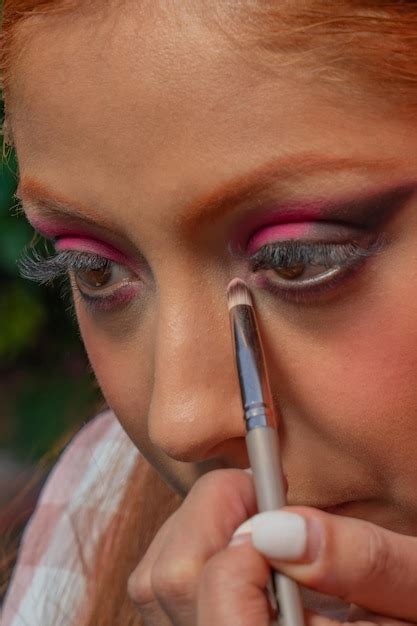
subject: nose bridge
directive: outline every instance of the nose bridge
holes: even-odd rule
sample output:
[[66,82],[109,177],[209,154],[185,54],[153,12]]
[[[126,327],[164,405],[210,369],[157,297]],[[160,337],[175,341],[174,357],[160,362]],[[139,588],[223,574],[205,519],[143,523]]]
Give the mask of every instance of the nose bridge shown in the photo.
[[149,415],[149,435],[154,444],[161,448],[172,457],[184,461],[196,461],[206,459],[214,448],[225,441],[244,435],[237,381],[234,369],[226,297],[219,286],[200,282],[196,285],[193,280],[186,284],[184,280],[181,286],[178,282],[160,293],[159,299],[154,368],[155,376]]

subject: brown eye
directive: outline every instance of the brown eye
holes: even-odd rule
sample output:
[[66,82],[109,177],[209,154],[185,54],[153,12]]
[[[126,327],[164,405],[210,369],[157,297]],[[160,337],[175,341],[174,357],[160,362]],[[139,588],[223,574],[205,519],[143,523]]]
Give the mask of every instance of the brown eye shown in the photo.
[[105,287],[111,278],[112,274],[112,269],[109,263],[100,268],[96,269],[90,269],[76,272],[77,283],[79,281],[87,287],[92,288],[101,288]]
[[305,264],[302,263],[287,267],[279,267],[275,268],[275,273],[284,279],[289,280],[296,279],[300,277],[304,274],[306,268]]
[[74,281],[80,291],[85,295],[93,297],[100,297],[102,298],[131,283],[135,278],[130,270],[126,266],[104,259],[100,260],[102,261],[90,263],[90,267],[77,268],[73,270]]
[[385,238],[383,234],[366,236],[363,243],[356,240],[336,242],[306,242],[291,240],[268,244],[264,246],[254,255],[250,259],[252,272],[261,274],[271,287],[288,295],[291,291],[295,294],[301,294],[302,290],[313,292],[313,288],[320,287],[321,293],[325,287],[339,284],[344,276],[354,272],[366,259],[381,250],[385,244]]

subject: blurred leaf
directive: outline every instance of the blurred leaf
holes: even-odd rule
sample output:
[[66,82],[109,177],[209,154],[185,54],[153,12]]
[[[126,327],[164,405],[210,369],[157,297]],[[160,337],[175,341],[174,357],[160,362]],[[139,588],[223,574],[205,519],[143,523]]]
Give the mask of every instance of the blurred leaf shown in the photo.
[[31,226],[22,219],[14,218],[10,216],[4,217],[0,216],[0,232],[2,233],[0,251],[0,270],[2,269],[7,273],[17,276],[18,273],[16,261],[19,256],[30,239],[33,232]]
[[40,301],[31,293],[27,289],[24,284],[16,281],[9,284],[0,294],[0,356],[1,360],[14,358],[25,349],[32,347],[42,326],[45,322],[45,312]]
[[5,202],[9,207],[14,200],[12,196],[17,186],[18,178],[17,171],[18,173],[18,165],[15,151],[13,147],[5,145],[2,135],[0,138],[0,209]]
[[62,434],[66,430],[72,426],[94,400],[97,394],[93,390],[92,385],[86,380],[82,381],[78,378],[71,379],[54,377],[40,379],[32,375],[31,379],[27,380],[16,401],[15,409],[18,426],[18,437],[16,442],[17,452],[25,458],[38,458],[47,452]]

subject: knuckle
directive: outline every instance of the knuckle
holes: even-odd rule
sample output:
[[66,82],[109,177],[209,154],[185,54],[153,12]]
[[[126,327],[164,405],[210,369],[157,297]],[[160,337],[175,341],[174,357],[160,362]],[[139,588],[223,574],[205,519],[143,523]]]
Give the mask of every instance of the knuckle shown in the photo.
[[[240,523],[256,512],[256,505],[252,480],[249,475],[241,470],[233,469],[222,469],[209,471],[196,481],[187,497],[185,511],[191,511],[206,510],[208,515],[212,518],[216,528],[224,537],[229,537]],[[228,503],[227,509],[223,509],[218,505],[221,500]]]
[[127,587],[128,594],[131,599],[138,608],[147,606],[151,604],[155,601],[155,597],[151,583],[150,573],[142,568],[138,567],[134,571],[129,577]]
[[240,501],[238,486],[247,485],[251,480],[249,476],[240,470],[232,469],[220,469],[208,472],[199,478],[194,485],[192,489],[193,495],[195,497],[204,499],[204,501],[215,499],[217,501],[221,493],[223,498],[227,498],[229,504],[233,506],[233,502]]
[[201,493],[211,492],[213,491],[217,493],[219,486],[223,486],[228,479],[227,470],[214,470],[203,475],[196,481],[195,486],[195,492]]
[[151,584],[154,596],[163,603],[169,602],[173,602],[189,598],[193,595],[196,585],[198,574],[195,562],[179,558],[167,563],[162,563],[157,561],[151,573]]

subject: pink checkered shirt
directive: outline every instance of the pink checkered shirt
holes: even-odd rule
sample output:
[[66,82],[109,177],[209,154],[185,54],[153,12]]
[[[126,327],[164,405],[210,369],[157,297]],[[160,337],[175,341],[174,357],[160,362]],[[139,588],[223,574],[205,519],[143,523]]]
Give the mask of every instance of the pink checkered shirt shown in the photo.
[[5,600],[1,616],[1,626],[79,626],[83,604],[86,600],[86,581],[79,550],[80,537],[85,563],[93,562],[95,548],[112,520],[122,497],[128,476],[139,456],[139,452],[122,429],[112,411],[108,410],[98,415],[78,432],[64,451],[49,476],[39,498],[35,511],[26,527],[21,544],[17,562]]

